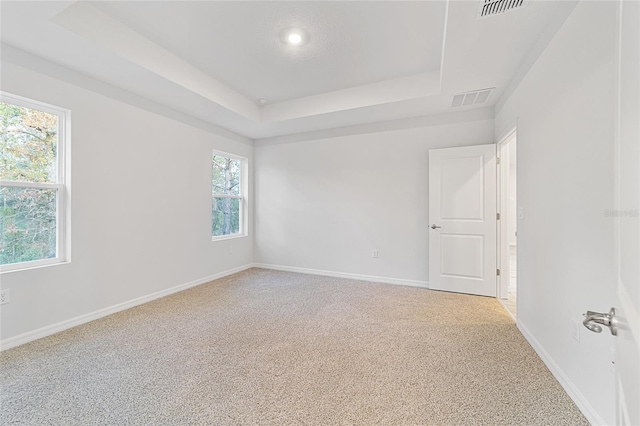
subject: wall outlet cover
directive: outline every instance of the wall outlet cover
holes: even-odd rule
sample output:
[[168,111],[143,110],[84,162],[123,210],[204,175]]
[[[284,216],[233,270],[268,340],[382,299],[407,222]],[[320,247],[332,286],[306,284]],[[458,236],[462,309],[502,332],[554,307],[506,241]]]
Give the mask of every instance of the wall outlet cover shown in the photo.
[[2,289],[4,290],[0,290],[0,304],[5,304],[10,302],[10,289]]

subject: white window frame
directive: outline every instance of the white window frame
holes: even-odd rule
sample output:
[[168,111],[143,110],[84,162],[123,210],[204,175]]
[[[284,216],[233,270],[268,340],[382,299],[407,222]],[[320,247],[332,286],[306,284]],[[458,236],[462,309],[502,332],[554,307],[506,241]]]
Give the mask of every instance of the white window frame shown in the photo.
[[2,102],[41,111],[58,117],[58,129],[56,153],[57,169],[57,183],[46,183],[0,180],[0,186],[23,188],[50,189],[56,190],[56,258],[51,258],[31,261],[0,265],[0,273],[10,272],[70,262],[70,225],[69,221],[70,213],[69,178],[70,118],[70,110],[20,96],[0,91],[0,98]]
[[[211,153],[211,159],[210,168],[211,172],[210,179],[211,188],[210,213],[214,198],[227,198],[239,200],[239,232],[232,234],[216,236],[212,235],[213,229],[209,229],[212,241],[217,241],[244,237],[248,236],[248,203],[247,199],[248,189],[248,159],[243,157],[214,149]],[[240,161],[240,195],[213,194],[213,156],[219,156]],[[210,225],[212,224],[212,214],[209,221]]]

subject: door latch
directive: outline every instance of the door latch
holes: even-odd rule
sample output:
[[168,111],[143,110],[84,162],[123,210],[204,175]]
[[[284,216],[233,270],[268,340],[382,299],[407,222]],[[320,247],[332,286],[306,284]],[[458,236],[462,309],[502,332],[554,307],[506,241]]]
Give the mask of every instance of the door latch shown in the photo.
[[602,331],[602,327],[599,324],[603,325],[609,328],[612,335],[617,336],[617,329],[615,323],[615,308],[611,308],[609,313],[601,313],[592,311],[588,311],[583,315],[585,318],[583,322],[583,325],[592,332],[599,333]]

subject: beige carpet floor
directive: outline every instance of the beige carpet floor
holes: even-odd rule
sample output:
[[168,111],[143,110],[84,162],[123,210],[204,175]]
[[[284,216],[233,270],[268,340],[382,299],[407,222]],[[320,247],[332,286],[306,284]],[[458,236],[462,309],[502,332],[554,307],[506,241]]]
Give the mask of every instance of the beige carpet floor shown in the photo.
[[253,269],[92,322],[0,354],[0,424],[49,425],[290,425],[303,424],[326,425],[583,425],[588,423],[519,332],[507,313],[496,299],[431,291],[422,289],[257,269]]

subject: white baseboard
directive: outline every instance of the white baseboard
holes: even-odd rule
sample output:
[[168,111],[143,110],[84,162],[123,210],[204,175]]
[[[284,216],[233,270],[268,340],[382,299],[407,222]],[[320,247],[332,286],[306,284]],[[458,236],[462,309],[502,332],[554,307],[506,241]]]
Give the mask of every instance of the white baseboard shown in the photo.
[[350,273],[321,270],[306,268],[258,263],[254,263],[252,266],[254,267],[275,270],[308,274],[334,277],[351,279],[365,281],[391,284],[425,288],[429,289],[429,283],[426,281],[411,280],[387,277],[374,276]]
[[240,272],[253,267],[252,263],[211,275],[206,277],[140,297],[86,314],[47,326],[28,332],[9,338],[0,340],[0,351],[6,350],[74,327],[133,307],[191,288],[227,276]]
[[516,325],[520,331],[549,369],[589,422],[592,425],[605,425],[606,423],[575,385],[556,363],[548,353],[536,339],[522,322],[518,320]]

